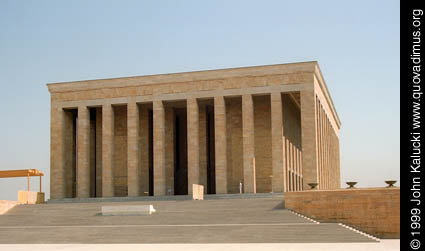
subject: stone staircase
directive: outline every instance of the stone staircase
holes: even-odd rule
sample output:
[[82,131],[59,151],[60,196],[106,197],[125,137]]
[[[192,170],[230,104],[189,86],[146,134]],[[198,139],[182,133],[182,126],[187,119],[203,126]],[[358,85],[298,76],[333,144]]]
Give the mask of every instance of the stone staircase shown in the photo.
[[[207,196],[205,201],[192,201],[189,197],[157,198],[148,197],[133,199],[116,198],[112,199],[59,200],[39,205],[19,205],[0,217],[0,243],[155,243],[324,243],[347,242],[374,242],[378,240],[352,229],[336,223],[318,223],[284,208],[282,195],[277,194],[258,196]],[[136,205],[147,205],[152,204],[157,211],[149,216],[99,216],[101,205],[119,205],[117,204]]]
[[[173,201],[188,200],[192,200],[192,197],[189,195],[166,195],[164,196],[159,196],[153,197],[149,196],[131,197],[111,197],[89,198],[69,198],[49,200],[47,203],[73,203],[77,202],[81,203],[98,202],[121,202],[144,201]],[[253,199],[270,198],[283,199],[283,193],[258,193],[254,194],[250,193],[243,194],[204,194],[204,200],[212,200],[235,199]]]

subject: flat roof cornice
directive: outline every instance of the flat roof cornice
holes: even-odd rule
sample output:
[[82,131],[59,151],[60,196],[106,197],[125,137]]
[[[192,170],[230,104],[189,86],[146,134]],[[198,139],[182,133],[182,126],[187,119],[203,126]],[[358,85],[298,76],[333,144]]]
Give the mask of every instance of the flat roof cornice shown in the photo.
[[50,93],[59,92],[87,90],[106,88],[137,86],[171,83],[176,82],[176,83],[196,81],[220,79],[239,77],[258,76],[282,74],[288,74],[302,72],[314,72],[317,61],[311,61],[305,62],[257,66],[234,68],[186,72],[138,76],[116,78],[89,80],[54,83],[48,83],[47,86]]

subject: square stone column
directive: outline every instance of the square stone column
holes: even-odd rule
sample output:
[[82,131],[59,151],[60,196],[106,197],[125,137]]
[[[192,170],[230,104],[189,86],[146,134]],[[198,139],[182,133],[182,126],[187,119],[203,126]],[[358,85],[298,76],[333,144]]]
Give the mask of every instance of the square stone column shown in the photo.
[[329,187],[330,189],[334,188],[334,164],[335,162],[333,158],[334,158],[333,153],[334,155],[334,148],[333,150],[334,145],[332,132],[332,128],[331,127],[330,142],[330,159],[329,180]]
[[324,127],[325,130],[324,135],[325,153],[325,161],[324,176],[322,189],[327,189],[328,182],[328,178],[329,160],[329,144],[328,139],[329,141],[328,134],[328,127],[326,115],[324,117],[325,122]]
[[336,150],[336,187],[337,189],[341,188],[341,182],[340,165],[340,147],[339,138],[340,137],[336,136],[337,137],[336,142],[336,146],[335,144]]
[[289,160],[290,178],[290,185],[291,191],[294,191],[294,183],[295,185],[294,178],[294,164],[293,145],[291,141],[289,141]]
[[207,148],[207,115],[206,106],[204,105],[200,105],[199,108],[199,159],[200,171],[199,169],[200,177],[200,183],[198,183],[204,186],[204,189],[206,193],[207,185],[207,160],[208,162],[207,155],[208,157]]
[[278,93],[271,93],[271,127],[272,149],[272,176],[273,174],[272,183],[272,192],[284,192],[285,182],[284,175],[284,167],[285,145],[283,141],[283,127],[282,104],[282,97],[280,92]]
[[90,134],[90,116],[89,109],[85,106],[78,106],[77,131],[77,198],[85,198],[90,197],[90,146],[89,148],[90,140],[89,136]]
[[102,108],[102,197],[114,197],[114,190],[113,167],[113,161],[114,143],[113,139],[114,135],[114,114],[113,107],[109,104],[105,104]]
[[166,195],[175,195],[174,186],[174,179],[175,173],[174,175],[175,163],[175,144],[176,144],[174,136],[175,126],[175,113],[173,107],[164,107],[164,115],[165,119],[164,123],[165,129],[165,147],[164,145],[165,151],[165,177]]
[[339,177],[340,179],[338,172],[339,174],[339,141],[338,136],[335,132],[334,138],[335,142],[334,143],[334,148],[335,152],[334,154],[335,168],[334,166],[335,170],[334,169],[335,175],[334,179],[335,185],[334,183],[335,189],[336,189],[340,188],[339,183]]
[[304,181],[303,186],[304,190],[309,190],[310,188],[308,184],[311,183],[318,183],[318,173],[317,150],[317,125],[316,102],[316,97],[315,92],[313,87],[311,90],[304,90],[300,92],[301,106],[301,117],[302,147],[303,157],[302,161],[303,175]]
[[95,159],[96,157],[95,166],[96,192],[95,197],[103,197],[102,192],[102,160],[102,108],[98,106],[95,110],[96,115],[95,118],[95,150]]
[[194,184],[200,184],[200,173],[199,142],[199,106],[196,98],[188,98],[187,101],[187,137],[188,145],[187,143],[188,165],[188,195],[193,193],[192,189]]
[[304,182],[303,173],[303,153],[300,149],[300,178],[301,176],[300,181],[300,190],[302,191],[304,189],[303,186]]
[[139,150],[139,124],[140,126],[139,117],[139,110],[138,106],[136,102],[131,102],[127,104],[127,144],[128,142],[127,150],[127,154],[128,190],[128,196],[140,196],[140,169],[139,162],[140,157]]
[[154,166],[154,174],[153,172],[154,180],[154,196],[166,195],[165,159],[165,118],[164,105],[161,100],[157,100],[153,102],[153,132]]
[[256,188],[255,165],[254,167],[255,162],[254,129],[254,117],[253,100],[252,95],[248,94],[242,96],[242,112],[243,146],[243,163],[244,185],[244,193],[256,193]]
[[324,170],[326,166],[325,163],[325,150],[324,145],[325,147],[324,141],[325,143],[324,132],[325,132],[324,127],[324,112],[321,106],[320,106],[318,114],[318,130],[317,128],[318,134],[318,170],[319,168],[318,175],[319,189],[323,188],[324,184]]
[[218,96],[214,98],[214,108],[215,138],[215,165],[216,187],[216,194],[227,194],[227,152],[226,119],[226,110],[225,101],[223,96]]
[[298,146],[297,148],[296,146],[295,151],[296,157],[295,155],[296,161],[296,190],[299,191],[303,188],[301,188],[300,177],[300,161],[301,163],[300,156],[300,152]]
[[323,165],[319,173],[319,189],[323,189],[325,188],[325,184],[327,163],[327,159],[326,132],[326,123],[324,114],[322,112],[322,116],[323,130],[322,128],[323,135],[321,141],[318,142],[318,144],[322,144],[323,148]]
[[332,131],[333,129],[329,121],[328,125],[329,131],[328,130],[328,135],[329,141],[328,139],[329,159],[328,177],[328,188],[331,188],[332,184],[333,177],[332,176],[333,172],[332,168],[334,163],[333,160],[333,152]]
[[65,171],[64,148],[65,148],[64,143],[65,115],[63,109],[52,104],[51,111],[51,130],[50,137],[51,135],[50,148],[51,151],[50,158],[51,171],[50,176],[50,193],[51,199],[60,199],[66,197],[66,189],[65,189],[67,181],[65,179],[66,175]]
[[289,139],[287,138],[284,139],[285,151],[285,160],[284,158],[285,164],[285,190],[287,191],[291,191],[290,186],[291,182],[290,177],[291,177],[290,166],[290,148]]

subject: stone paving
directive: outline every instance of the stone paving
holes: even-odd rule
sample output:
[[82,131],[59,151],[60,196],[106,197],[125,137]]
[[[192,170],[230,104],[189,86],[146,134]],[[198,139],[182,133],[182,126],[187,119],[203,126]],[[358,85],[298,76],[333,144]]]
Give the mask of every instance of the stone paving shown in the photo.
[[[243,199],[220,199],[199,201],[185,200],[141,201],[81,203],[51,203],[39,205],[19,205],[0,217],[0,244],[49,243],[61,244],[70,243],[198,243],[328,243],[351,242],[377,242],[375,240],[346,228],[340,225],[331,223],[317,223],[297,215],[290,211],[283,208],[283,202],[281,198],[247,198]],[[129,205],[147,205],[152,204],[157,211],[149,216],[99,216],[101,205],[117,205],[117,203]]]

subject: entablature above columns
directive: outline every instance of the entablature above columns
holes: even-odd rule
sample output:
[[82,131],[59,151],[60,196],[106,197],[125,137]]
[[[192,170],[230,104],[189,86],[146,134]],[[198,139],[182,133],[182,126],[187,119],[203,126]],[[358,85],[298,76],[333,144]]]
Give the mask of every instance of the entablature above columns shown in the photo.
[[120,105],[124,105],[131,102],[143,103],[147,103],[159,100],[166,101],[174,101],[185,100],[191,98],[201,99],[208,98],[212,98],[218,96],[230,97],[233,96],[239,96],[249,94],[254,95],[269,94],[275,92],[279,92],[283,93],[288,92],[298,92],[304,90],[313,90],[313,83],[306,83],[302,84],[282,85],[271,86],[255,87],[238,89],[215,90],[199,92],[196,91],[184,93],[168,94],[158,95],[125,97],[105,99],[84,100],[56,102],[51,104],[65,109],[77,107],[83,105],[90,107],[96,107],[104,105],[102,104]]
[[172,84],[173,86],[178,83],[205,83],[199,87],[208,87],[208,82],[201,81],[215,81],[237,79],[247,83],[246,78],[260,77],[278,75],[286,75],[286,79],[290,80],[298,75],[303,74],[311,75],[315,71],[316,61],[304,62],[271,65],[244,67],[213,70],[163,74],[129,77],[91,80],[56,83],[48,84],[48,88],[51,93],[83,91],[114,88],[159,86],[163,87],[164,84]]
[[[73,90],[61,91],[55,91],[51,92],[53,102],[101,99],[107,99],[124,97],[145,96],[156,96],[176,94],[184,94],[194,92],[200,92],[235,90],[257,87],[284,85],[295,85],[313,82],[313,72],[298,72],[300,73],[257,76],[248,76],[229,78],[223,78],[211,80],[190,81],[188,82],[160,83],[153,85],[127,86],[109,87],[105,87],[94,89],[89,88],[80,90],[78,87]],[[49,85],[49,90],[53,85]]]
[[204,99],[219,96],[231,97],[249,94],[256,95],[269,94],[273,92],[298,92],[310,88],[314,89],[337,135],[340,127],[340,121],[317,61],[307,62],[260,66],[215,70],[152,75],[148,76],[129,77],[47,84],[51,95],[52,106],[60,108],[75,108],[81,105],[93,107],[109,104],[116,105],[126,104],[134,100],[138,103],[152,102],[156,100],[171,101],[183,101],[190,98]]

